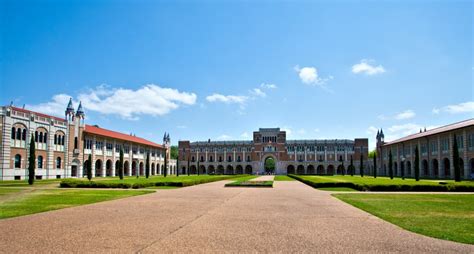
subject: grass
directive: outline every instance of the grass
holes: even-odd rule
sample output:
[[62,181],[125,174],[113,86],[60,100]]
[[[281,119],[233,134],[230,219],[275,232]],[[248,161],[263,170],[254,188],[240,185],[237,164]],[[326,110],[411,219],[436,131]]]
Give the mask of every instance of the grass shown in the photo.
[[322,187],[317,189],[320,189],[318,190],[329,191],[352,191],[356,192],[359,191],[352,188],[344,187]]
[[93,179],[90,183],[88,180],[76,179],[66,179],[61,182],[61,187],[86,188],[147,188],[155,186],[168,186],[183,187],[210,182],[230,179],[234,179],[242,177],[247,177],[247,175],[190,175],[178,176],[180,177],[172,176],[165,177],[161,176],[152,176],[148,178],[142,177],[138,178],[134,177],[127,177],[122,180],[115,178],[99,178]]
[[337,198],[354,206],[401,227],[407,230],[428,236],[448,240],[464,243],[474,244],[474,195],[466,194],[332,194]]
[[342,187],[351,188],[362,191],[443,191],[474,191],[474,181],[468,181],[456,182],[453,180],[446,180],[424,179],[417,181],[413,179],[405,179],[397,178],[391,179],[387,177],[380,177],[374,178],[371,176],[359,177],[361,176],[326,176],[304,175],[289,175],[292,177],[316,188],[331,187]]
[[[0,181],[0,187],[30,187],[33,185],[29,185],[27,180],[6,180],[4,181]],[[35,179],[33,187],[35,185],[41,185],[58,183],[63,179],[45,179],[43,180],[36,180]]]
[[13,200],[0,202],[0,219],[21,216],[36,213],[59,209],[94,203],[104,201],[145,194],[155,192],[152,190],[81,190],[47,189],[39,189],[27,194]]
[[0,197],[4,195],[10,194],[22,191],[23,190],[25,190],[25,188],[12,188],[8,187],[10,188],[0,188]]
[[286,175],[277,175],[274,177],[274,181],[295,181],[295,179],[290,177]]

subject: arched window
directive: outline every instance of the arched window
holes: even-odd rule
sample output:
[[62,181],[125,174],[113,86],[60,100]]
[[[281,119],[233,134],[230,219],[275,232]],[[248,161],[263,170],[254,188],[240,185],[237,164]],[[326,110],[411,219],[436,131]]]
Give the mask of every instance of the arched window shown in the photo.
[[35,136],[34,139],[35,137],[35,142],[38,142],[38,131],[35,131]]
[[47,143],[47,133],[45,132],[43,136],[43,143]]
[[65,141],[65,136],[62,136],[61,146],[62,144],[64,147]]
[[15,127],[12,127],[11,132],[11,139],[15,140],[13,139],[15,139],[16,129]]
[[43,157],[40,155],[37,160],[38,160],[37,165],[38,169],[42,169],[43,167]]
[[240,162],[241,161],[241,157],[239,156],[238,155],[237,161]]
[[228,156],[228,162],[231,162],[232,161],[232,157],[230,156]]
[[205,157],[201,156],[200,161],[203,162],[204,162],[204,158]]
[[22,138],[22,140],[26,141],[26,129],[23,129]]
[[21,155],[17,154],[15,155],[14,166],[16,168],[21,168]]
[[57,142],[57,134],[55,134],[54,137],[54,143],[56,146]]
[[195,161],[195,157],[193,155],[191,158],[192,163],[193,162]]
[[19,128],[17,129],[16,138],[17,140],[21,140],[21,129]]
[[[39,142],[42,143],[43,141],[43,134],[41,131],[39,134]],[[37,132],[36,131],[36,133],[37,133]]]
[[74,142],[74,149],[78,149],[78,137],[75,137]]
[[247,162],[250,162],[250,156],[247,156]]
[[213,162],[213,156],[210,156],[210,162]]
[[56,169],[61,169],[61,157],[57,157],[56,162]]

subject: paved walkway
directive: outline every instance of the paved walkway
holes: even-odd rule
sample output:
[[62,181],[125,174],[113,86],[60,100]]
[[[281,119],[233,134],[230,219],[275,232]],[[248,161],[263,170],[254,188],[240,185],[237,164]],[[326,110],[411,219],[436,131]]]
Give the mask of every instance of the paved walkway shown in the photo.
[[272,175],[262,175],[264,176],[257,177],[253,179],[249,180],[252,181],[272,181],[274,180],[274,176]]
[[299,252],[315,253],[324,252],[352,253],[360,252],[461,253],[474,253],[474,245],[468,245],[435,239],[408,232],[331,197],[329,193],[316,190],[297,181],[275,182],[273,189],[265,188],[223,188],[225,181],[172,190],[158,190],[157,193],[27,216],[0,221],[0,252],[7,253],[55,252],[56,253],[87,252],[127,253],[135,252],[146,253],[190,252],[209,253],[234,252],[274,252],[278,253]]

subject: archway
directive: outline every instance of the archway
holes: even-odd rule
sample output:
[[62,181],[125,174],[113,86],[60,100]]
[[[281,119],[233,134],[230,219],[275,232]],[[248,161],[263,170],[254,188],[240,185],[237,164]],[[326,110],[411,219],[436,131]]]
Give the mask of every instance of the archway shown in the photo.
[[406,163],[407,168],[407,172],[406,172],[408,177],[411,177],[412,173],[411,167],[411,163],[412,162],[408,161]]
[[245,168],[245,173],[248,174],[252,174],[252,166],[251,165],[247,165]]
[[439,178],[439,164],[437,159],[433,159],[432,162],[432,164],[433,176],[437,178],[438,176]]
[[217,174],[224,174],[224,167],[222,165],[218,165],[217,170]]
[[304,174],[305,173],[304,170],[304,166],[302,165],[298,165],[297,168],[297,174],[300,175]]
[[334,175],[334,166],[333,165],[329,165],[327,168],[327,174],[330,175]]
[[112,162],[110,159],[106,161],[106,176],[112,176]]
[[200,165],[199,169],[199,173],[202,174],[206,174],[206,169],[204,165]]
[[313,165],[309,165],[307,168],[307,174],[311,174],[311,175],[315,174],[315,169]]
[[239,174],[243,174],[243,167],[241,165],[237,165],[236,168],[236,172],[234,173]]
[[74,159],[72,162],[71,167],[71,177],[77,177],[78,175],[78,168],[80,164],[80,161],[78,159]]
[[324,174],[325,174],[324,170],[324,166],[323,165],[319,165],[317,168],[317,174],[323,175]]
[[120,162],[118,159],[115,164],[115,176],[119,176],[119,166]]
[[448,158],[444,158],[443,163],[444,176],[446,177],[450,177],[450,162]]
[[132,176],[138,175],[137,174],[137,163],[136,161],[132,161]]
[[428,176],[429,175],[428,166],[428,162],[426,159],[422,161],[422,171],[424,176]]
[[144,163],[142,162],[139,163],[140,176],[146,175],[144,173]]
[[228,165],[226,169],[226,173],[224,174],[230,175],[234,174],[234,170],[232,166],[230,165]]
[[213,165],[209,165],[208,170],[208,174],[215,174],[216,172],[215,171],[215,167]]
[[293,165],[288,165],[287,170],[287,174],[295,174],[295,169]]
[[462,180],[464,177],[464,162],[462,158],[459,158],[459,162],[460,174]]
[[102,162],[99,158],[97,161],[96,159],[95,168],[95,174],[96,172],[95,176],[102,176]]
[[190,168],[190,174],[197,174],[197,167],[195,165],[191,165]]
[[345,175],[345,168],[342,164],[338,166],[337,169],[337,174],[344,175]]
[[155,175],[155,163],[152,163],[151,166],[151,175]]
[[264,161],[264,167],[265,173],[270,174],[274,174],[275,172],[275,165],[276,163],[274,158],[270,156],[268,156]]
[[124,164],[124,169],[123,167],[124,171],[124,175],[126,176],[129,176],[130,174],[130,166],[128,161],[125,161]]

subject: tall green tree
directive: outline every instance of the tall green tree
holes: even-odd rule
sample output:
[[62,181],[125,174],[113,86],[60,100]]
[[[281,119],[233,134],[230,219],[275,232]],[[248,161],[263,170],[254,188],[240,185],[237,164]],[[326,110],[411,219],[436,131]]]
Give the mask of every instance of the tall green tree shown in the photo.
[[390,179],[393,179],[394,176],[393,171],[393,159],[391,149],[389,152],[389,173]]
[[124,153],[122,148],[120,149],[119,162],[119,166],[118,170],[119,172],[119,176],[120,180],[123,180],[124,170],[123,172],[124,157]]
[[150,174],[150,156],[149,152],[147,153],[145,169],[146,178],[148,179]]
[[454,135],[453,148],[452,146],[453,151],[453,155],[454,173],[454,177],[456,182],[462,181],[461,180],[461,176],[460,163],[460,159],[459,155],[457,139],[456,135]]
[[188,156],[187,163],[187,174],[189,177],[190,173],[190,161]]
[[35,176],[35,169],[36,165],[35,160],[36,157],[35,152],[35,142],[34,135],[31,135],[30,145],[29,150],[29,157],[28,162],[29,160],[28,171],[28,181],[29,185],[33,185]]
[[90,182],[92,178],[92,157],[90,153],[88,159],[88,160],[86,164],[86,167],[87,177]]
[[355,175],[354,174],[355,168],[353,162],[353,158],[351,154],[349,169],[351,176]]
[[179,177],[179,169],[180,171],[179,164],[179,159],[178,157],[176,164],[177,164],[176,167],[177,168],[176,171],[176,176]]
[[415,158],[414,163],[415,163],[414,167],[415,179],[417,181],[419,181],[420,171],[419,153],[418,146],[416,146],[415,149]]
[[173,159],[178,159],[178,146],[171,146],[170,149],[170,158]]
[[361,177],[365,176],[364,175],[364,171],[363,160],[363,156],[361,153],[360,158],[360,163],[359,168]]
[[374,170],[373,175],[375,179],[377,176],[377,155],[375,152],[373,155],[373,160]]

